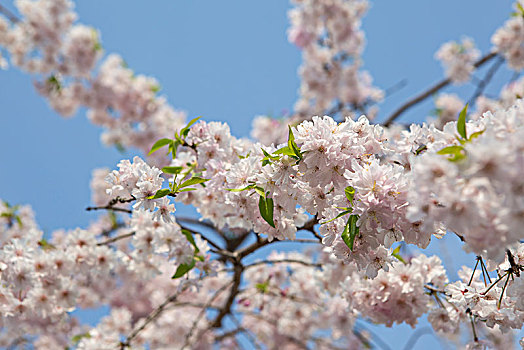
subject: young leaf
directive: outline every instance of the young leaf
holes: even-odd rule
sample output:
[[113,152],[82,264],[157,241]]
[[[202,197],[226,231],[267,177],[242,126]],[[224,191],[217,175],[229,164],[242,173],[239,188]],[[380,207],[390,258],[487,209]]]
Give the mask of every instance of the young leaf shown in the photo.
[[453,145],[455,146],[449,146],[442,149],[437,152],[437,154],[444,155],[450,155],[453,156],[448,158],[449,161],[456,162],[461,160],[465,158],[466,156],[464,148],[461,146]]
[[172,277],[172,279],[176,279],[182,277],[192,269],[194,268],[195,264],[195,259],[193,258],[191,262],[188,264],[183,264],[179,265],[175,273]]
[[302,155],[299,148],[295,142],[294,137],[291,126],[289,125],[288,124],[289,133],[288,144],[288,148],[292,150],[293,150],[294,153],[297,158],[298,156],[298,159],[302,159]]
[[183,167],[181,166],[167,166],[162,168],[162,172],[169,174],[179,174],[183,169]]
[[231,192],[241,192],[255,187],[255,184],[251,184],[243,188],[229,189],[225,189]]
[[171,191],[170,189],[159,189],[155,194],[155,195],[147,197],[149,199],[156,199],[164,197],[168,195]]
[[77,343],[83,338],[91,338],[91,334],[88,332],[84,333],[75,335],[71,338],[71,341],[76,344]]
[[181,231],[185,236],[188,241],[195,249],[195,254],[199,253],[200,252],[197,246],[193,236],[191,232],[190,231],[186,229],[182,229]]
[[399,253],[400,251],[401,246],[400,245],[395,248],[396,249],[392,252],[392,256],[396,258],[398,260],[405,264],[407,263]]
[[206,179],[194,176],[188,180],[184,181],[181,185],[180,183],[179,189],[190,186],[204,183],[205,182],[209,181],[209,179]]
[[259,203],[259,210],[262,217],[271,227],[275,228],[275,226],[273,216],[274,204],[272,199],[266,197],[260,196]]
[[193,119],[182,129],[181,128],[180,135],[183,135],[181,136],[186,137],[188,135],[190,127],[197,121],[202,117],[200,116]]
[[266,194],[263,188],[259,186],[254,186],[253,188],[257,194],[261,195],[260,196],[265,198],[266,196]]
[[350,243],[349,228],[350,220],[349,218],[344,227],[343,234],[342,232],[341,237],[348,247],[350,247],[351,241]]
[[349,227],[350,243],[348,246],[352,252],[353,250],[354,242],[356,237],[359,232],[359,227],[356,226],[357,220],[358,222],[359,216],[357,215],[351,215],[348,221],[349,223]]
[[255,285],[256,289],[260,291],[262,293],[266,293],[268,290],[269,285],[269,281],[267,281],[263,283],[258,283]]
[[185,192],[197,190],[198,189],[189,187],[187,188],[183,188],[185,189],[178,190],[178,192]]
[[460,113],[459,116],[457,123],[457,131],[461,137],[465,140],[467,140],[466,125],[466,118],[467,114],[468,104],[466,104],[466,105]]
[[345,193],[346,197],[350,202],[353,206],[353,201],[355,193],[355,189],[351,186],[349,186],[345,188]]
[[278,160],[279,158],[278,156],[272,155],[270,154],[262,148],[261,149],[265,157],[272,160]]
[[356,237],[359,231],[359,229],[356,225],[357,222],[359,217],[358,215],[351,215],[348,220],[344,228],[344,230],[341,236],[341,237],[351,251],[353,251],[354,243]]
[[331,222],[339,218],[352,212],[352,209],[347,209],[349,210],[346,210],[340,213],[334,218],[324,222],[320,223],[321,225],[324,224]]
[[485,130],[480,130],[482,131],[478,131],[470,135],[469,140],[472,140],[477,137],[483,134]]
[[173,142],[171,139],[163,138],[154,143],[148,155],[150,155],[159,149]]
[[427,150],[427,146],[426,145],[422,145],[415,150],[415,155],[419,155]]
[[294,151],[293,150],[288,147],[290,146],[286,146],[284,147],[283,147],[274,152],[273,151],[273,155],[279,155],[296,156]]

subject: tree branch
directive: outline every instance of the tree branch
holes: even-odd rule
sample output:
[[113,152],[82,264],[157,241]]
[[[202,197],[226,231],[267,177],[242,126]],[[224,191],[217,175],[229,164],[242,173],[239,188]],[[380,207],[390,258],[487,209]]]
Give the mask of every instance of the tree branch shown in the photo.
[[[423,101],[451,83],[451,80],[448,78],[437,83],[425,91],[416,96],[409,100],[396,110],[393,114],[389,116],[383,124],[384,126],[388,126],[392,124],[397,118],[407,110],[414,106]],[[488,62],[492,59],[497,56],[497,52],[490,52],[477,61],[474,65],[475,68],[478,68]]]
[[160,305],[149,314],[144,321],[140,327],[134,328],[132,332],[122,341],[120,343],[120,349],[123,350],[129,347],[132,340],[137,337],[139,333],[143,331],[146,327],[158,317],[159,317],[166,307],[171,303],[177,300],[178,296],[188,287],[186,285],[169,297]]
[[483,79],[479,82],[477,87],[474,93],[470,98],[468,102],[469,106],[470,105],[475,102],[476,99],[482,94],[486,87],[492,79],[497,70],[499,69],[504,61],[504,57],[498,56],[498,58],[495,62],[489,69],[486,73]]
[[97,243],[97,246],[101,246],[110,244],[120,240],[123,239],[131,237],[136,234],[134,233],[136,232],[131,232],[129,233],[128,233],[117,236],[114,237],[101,242]]
[[13,23],[18,23],[20,20],[15,14],[2,5],[0,3],[0,13],[6,16],[10,22],[11,21]]
[[241,283],[242,275],[244,270],[244,266],[243,266],[238,259],[235,263],[234,267],[233,284],[230,293],[226,302],[220,310],[218,314],[214,320],[211,324],[211,328],[220,328],[222,325],[222,321],[225,316],[231,313],[231,308],[235,299],[239,292],[239,288]]
[[[235,281],[233,280],[225,284],[214,293],[214,294],[209,300],[201,309],[199,313],[195,319],[189,331],[186,335],[185,339],[184,344],[181,348],[181,349],[185,349],[186,347],[190,345],[190,339],[195,329],[207,310],[220,294]],[[197,339],[200,338],[200,333],[198,337],[197,335]],[[209,328],[205,329],[208,330]]]
[[295,263],[300,264],[306,266],[314,267],[318,268],[322,266],[321,264],[313,263],[300,260],[296,259],[281,259],[277,260],[263,260],[252,263],[248,265],[245,265],[245,269],[256,266],[264,264],[271,264],[290,263]]

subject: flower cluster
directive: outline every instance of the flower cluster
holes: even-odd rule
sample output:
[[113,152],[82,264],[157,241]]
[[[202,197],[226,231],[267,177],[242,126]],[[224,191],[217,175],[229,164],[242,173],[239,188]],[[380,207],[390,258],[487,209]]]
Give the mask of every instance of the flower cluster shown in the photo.
[[432,302],[431,297],[425,293],[425,286],[429,285],[436,288],[443,288],[447,281],[445,271],[438,257],[428,257],[421,255],[411,260],[408,264],[400,262],[393,263],[389,271],[380,270],[375,279],[361,279],[355,274],[348,276],[344,283],[343,294],[350,304],[364,316],[376,323],[384,324],[390,327],[395,323],[406,323],[414,327],[419,317],[427,312]]
[[461,43],[452,41],[443,44],[435,54],[435,58],[441,61],[446,71],[446,75],[453,83],[458,84],[464,83],[470,80],[471,73],[475,70],[474,63],[480,56],[479,50],[475,48],[475,45],[472,39],[468,38],[464,38]]
[[504,26],[498,29],[491,38],[491,40],[497,52],[503,55],[507,62],[510,68],[520,72],[524,67],[524,11],[522,10],[523,2],[520,0],[515,3],[516,11],[517,11],[516,15],[505,22]]
[[160,86],[156,80],[150,77],[135,74],[118,55],[111,54],[101,63],[97,75],[94,70],[102,56],[102,49],[99,33],[93,28],[80,24],[75,24],[76,14],[73,10],[73,3],[69,0],[20,0],[15,3],[23,18],[10,26],[4,17],[0,17],[0,44],[9,52],[12,64],[38,77],[35,85],[39,93],[48,99],[51,105],[57,112],[66,117],[74,115],[80,106],[87,107],[90,121],[107,129],[102,136],[104,143],[121,147],[136,147],[145,152],[151,147],[153,140],[171,135],[168,129],[180,129],[185,119],[185,113],[175,110],[167,104],[164,98],[157,96]]
[[[500,260],[504,258],[507,247],[522,239],[521,228],[524,223],[522,214],[523,208],[522,202],[524,183],[521,175],[524,170],[524,103],[520,100],[516,105],[505,111],[499,110],[494,113],[488,112],[476,121],[468,122],[465,126],[467,141],[462,145],[458,142],[455,121],[446,125],[443,132],[451,141],[448,147],[438,147],[427,145],[429,151],[417,157],[412,164],[413,179],[408,198],[409,203],[408,212],[409,220],[422,222],[425,229],[429,229],[439,224],[444,224],[446,228],[460,235],[465,241],[465,249],[491,259]],[[452,159],[444,154],[452,154]]]

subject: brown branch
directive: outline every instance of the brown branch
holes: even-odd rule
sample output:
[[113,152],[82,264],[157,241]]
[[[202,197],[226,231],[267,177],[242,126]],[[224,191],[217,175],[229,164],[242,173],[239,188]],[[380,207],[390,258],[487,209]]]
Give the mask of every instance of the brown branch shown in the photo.
[[[407,110],[414,106],[423,101],[451,83],[451,81],[449,78],[441,81],[437,83],[425,91],[416,96],[409,100],[400,107],[392,114],[389,116],[383,124],[384,126],[388,126],[392,124],[397,118]],[[490,52],[477,61],[474,65],[475,68],[478,68],[492,59],[497,56],[497,52]]]
[[317,267],[317,268],[322,266],[321,264],[313,263],[296,259],[280,259],[278,260],[263,260],[255,262],[245,266],[246,269],[252,267],[264,264],[271,264],[290,263],[295,263],[311,267]]
[[179,295],[187,288],[188,284],[187,283],[184,287],[169,297],[160,305],[149,314],[144,321],[141,326],[134,328],[133,330],[124,340],[120,342],[120,349],[123,350],[129,347],[133,339],[137,337],[139,333],[143,331],[148,325],[161,315],[164,310],[170,303],[175,302]]
[[105,210],[110,210],[127,213],[130,214],[132,213],[132,210],[124,208],[114,207],[115,206],[105,205],[107,206],[88,207],[87,206],[86,211]]
[[187,217],[177,217],[177,221],[201,226],[206,227],[215,231],[221,234],[222,234],[221,230],[220,230],[211,223],[206,221],[201,221],[195,218]]
[[102,246],[110,244],[120,240],[123,239],[131,237],[136,234],[134,233],[136,232],[131,232],[129,233],[128,233],[117,236],[114,237],[101,242],[97,243],[97,246]]
[[[194,321],[189,331],[186,335],[185,339],[184,344],[180,349],[184,349],[190,345],[190,339],[199,322],[202,318],[207,310],[220,294],[235,281],[233,280],[225,284],[215,292],[213,296],[209,300],[202,308],[197,316]],[[203,332],[200,332],[196,339],[198,339]],[[210,328],[205,328],[204,332],[208,330]]]
[[0,13],[6,16],[10,22],[11,21],[13,23],[18,23],[20,20],[15,14],[2,5],[0,3]]
[[234,266],[233,285],[232,285],[230,293],[226,302],[220,310],[218,314],[214,320],[211,324],[211,328],[220,328],[222,325],[222,321],[225,316],[231,313],[231,308],[235,299],[239,292],[239,288],[241,283],[242,275],[244,270],[244,266],[237,260]]
[[[180,224],[179,225],[181,228],[190,232],[194,235],[194,234],[198,234],[213,247],[216,249],[221,251],[223,249],[214,242],[209,238],[203,235],[202,233],[198,232],[195,231],[187,227]],[[178,218],[175,219],[178,221]]]
[[489,69],[486,73],[483,79],[479,82],[477,87],[474,93],[471,97],[468,102],[469,105],[472,105],[475,101],[483,92],[489,83],[492,79],[494,75],[501,66],[504,61],[504,57],[498,56],[498,58],[495,62]]

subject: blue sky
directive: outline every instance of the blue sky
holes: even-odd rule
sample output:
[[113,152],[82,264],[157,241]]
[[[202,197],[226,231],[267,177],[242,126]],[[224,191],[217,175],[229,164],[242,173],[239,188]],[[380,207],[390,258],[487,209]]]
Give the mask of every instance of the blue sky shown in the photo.
[[[287,41],[287,11],[290,7],[289,1],[251,1],[134,1],[116,0],[110,1],[93,0],[76,3],[80,22],[99,29],[105,53],[119,52],[135,72],[157,77],[162,87],[161,94],[165,95],[173,106],[188,111],[190,118],[201,114],[205,120],[228,121],[235,136],[248,136],[252,118],[259,114],[278,114],[283,110],[292,108],[299,84],[297,69],[301,61],[301,52]],[[99,167],[114,168],[120,159],[133,157],[132,151],[122,155],[114,149],[104,147],[99,140],[101,130],[87,122],[83,109],[75,118],[66,120],[58,116],[34,90],[29,76],[12,68],[0,73],[1,136],[0,141],[0,197],[12,203],[25,203],[33,205],[40,227],[47,232],[60,228],[84,227],[97,215],[84,210],[90,203],[89,183],[92,169]],[[382,103],[380,117],[384,118],[406,99],[442,78],[442,67],[432,57],[440,45],[447,40],[458,40],[465,35],[473,38],[483,53],[489,51],[491,34],[507,19],[511,10],[511,0],[488,1],[457,0],[425,1],[406,0],[402,1],[375,1],[363,21],[367,44],[364,54],[364,67],[371,72],[377,86],[385,89],[405,79],[408,85]],[[402,346],[411,331],[408,326],[386,331],[384,338],[395,348]],[[404,115],[404,121],[419,121],[425,118],[433,107],[429,100]],[[494,93],[512,76],[508,70],[502,70],[488,90]],[[453,243],[448,252],[455,262],[473,263]],[[428,336],[417,345],[430,349],[442,347]],[[473,92],[474,86],[467,86],[446,90],[464,92],[466,100]],[[432,251],[440,250],[440,243],[432,244]]]

